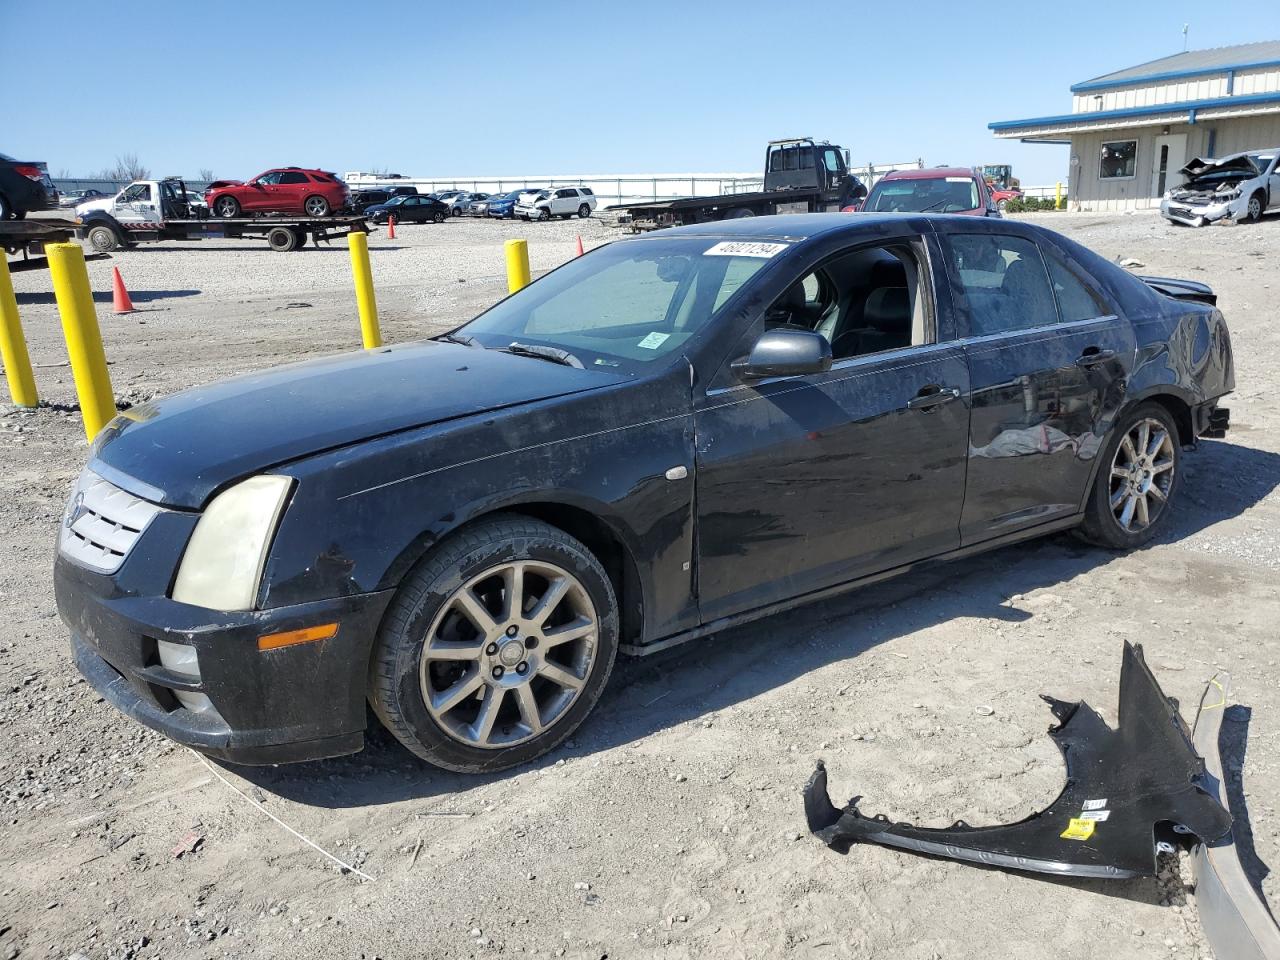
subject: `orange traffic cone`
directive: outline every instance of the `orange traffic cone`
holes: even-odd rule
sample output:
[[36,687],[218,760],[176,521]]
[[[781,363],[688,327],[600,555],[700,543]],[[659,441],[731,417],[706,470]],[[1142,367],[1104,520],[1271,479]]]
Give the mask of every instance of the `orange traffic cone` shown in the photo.
[[396,239],[395,226],[395,218],[393,214],[388,217],[388,230],[387,235],[388,239]]
[[125,286],[118,267],[113,267],[113,314],[127,314],[135,311],[128,292]]
[[583,243],[580,234],[577,238],[576,247],[576,256],[582,256],[584,253]]

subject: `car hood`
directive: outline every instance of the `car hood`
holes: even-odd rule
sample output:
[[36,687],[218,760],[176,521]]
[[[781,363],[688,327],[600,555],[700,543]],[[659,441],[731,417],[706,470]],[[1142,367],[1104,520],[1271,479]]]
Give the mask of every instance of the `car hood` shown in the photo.
[[1199,178],[1210,172],[1237,172],[1252,177],[1258,176],[1260,172],[1254,163],[1247,155],[1242,154],[1219,159],[1209,158],[1194,158],[1183,167],[1180,172],[1185,176],[1192,179]]
[[239,180],[218,180],[210,183],[206,188],[205,192],[207,193],[211,191],[232,186],[242,186],[244,182]]
[[197,388],[131,408],[113,420],[95,443],[94,470],[137,496],[180,508],[198,509],[219,489],[244,477],[299,458],[387,434],[494,410],[611,385],[624,379],[620,374],[561,366],[542,360],[443,342],[425,341],[405,346],[338,355],[272,369]]
[[114,201],[114,196],[106,196],[104,197],[94,198],[80,203],[75,206],[75,211],[78,216],[82,216],[89,213],[97,211],[108,211],[112,208]]

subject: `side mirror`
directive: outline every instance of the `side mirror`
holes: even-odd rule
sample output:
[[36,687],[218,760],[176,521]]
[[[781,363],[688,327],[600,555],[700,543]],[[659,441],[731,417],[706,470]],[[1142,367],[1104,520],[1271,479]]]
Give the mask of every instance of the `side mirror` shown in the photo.
[[747,357],[733,364],[732,369],[739,378],[744,380],[783,376],[793,376],[825,372],[832,367],[832,348],[826,337],[812,330],[779,328],[767,331],[758,339]]

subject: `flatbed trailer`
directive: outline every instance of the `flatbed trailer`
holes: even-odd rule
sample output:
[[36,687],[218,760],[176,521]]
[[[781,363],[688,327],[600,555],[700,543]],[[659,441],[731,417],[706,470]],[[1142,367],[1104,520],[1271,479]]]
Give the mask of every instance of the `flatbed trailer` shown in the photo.
[[206,210],[192,203],[181,178],[168,178],[164,180],[137,180],[125,187],[114,197],[88,203],[77,208],[78,235],[87,241],[96,252],[106,253],[123,246],[162,241],[196,241],[208,238],[265,238],[271,249],[283,252],[303,248],[309,239],[317,245],[356,232],[369,232],[367,220],[360,214],[313,217],[269,213],[225,219],[208,217]]
[[[44,253],[45,244],[51,243],[68,242],[76,236],[78,225],[70,220],[49,219],[0,220],[0,246],[7,255],[15,256],[21,254],[20,258],[7,263],[11,273],[48,268],[48,261]],[[109,259],[108,255],[104,252],[87,255],[85,259]]]
[[633,232],[752,216],[836,211],[867,194],[865,188],[849,171],[847,152],[837,146],[807,138],[770,141],[766,151],[764,191],[685,198],[612,206],[606,209],[620,211],[620,221]]

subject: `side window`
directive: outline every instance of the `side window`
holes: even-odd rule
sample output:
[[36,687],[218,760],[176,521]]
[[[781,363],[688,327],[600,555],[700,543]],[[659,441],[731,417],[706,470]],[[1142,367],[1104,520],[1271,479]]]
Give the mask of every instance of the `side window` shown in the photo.
[[140,183],[131,185],[125,192],[121,198],[121,202],[128,202],[132,203],[152,201],[152,193],[150,184]]
[[970,337],[1015,331],[1056,323],[1058,319],[1057,310],[1044,263],[1037,245],[1023,238],[1005,235],[954,234],[947,239],[948,256],[967,305]]
[[586,196],[594,196],[593,191],[589,188],[584,187],[580,189],[580,194]]
[[278,183],[282,185],[288,185],[305,184],[309,182],[307,178],[302,172],[284,172],[279,175]]
[[576,195],[575,191],[567,189],[563,189],[556,192],[556,198],[571,198]]
[[1100,302],[1069,268],[1050,254],[1046,258],[1060,316],[1061,322],[1069,322],[1092,319],[1110,314],[1110,308]]
[[766,328],[784,325],[802,326],[823,334],[830,341],[834,359],[839,360],[932,343],[931,325],[926,321],[927,298],[924,292],[928,275],[918,243],[902,242],[848,250],[828,259],[791,285],[766,312]]
[[256,182],[263,185],[274,185],[280,182],[280,172],[271,172],[258,177]]

